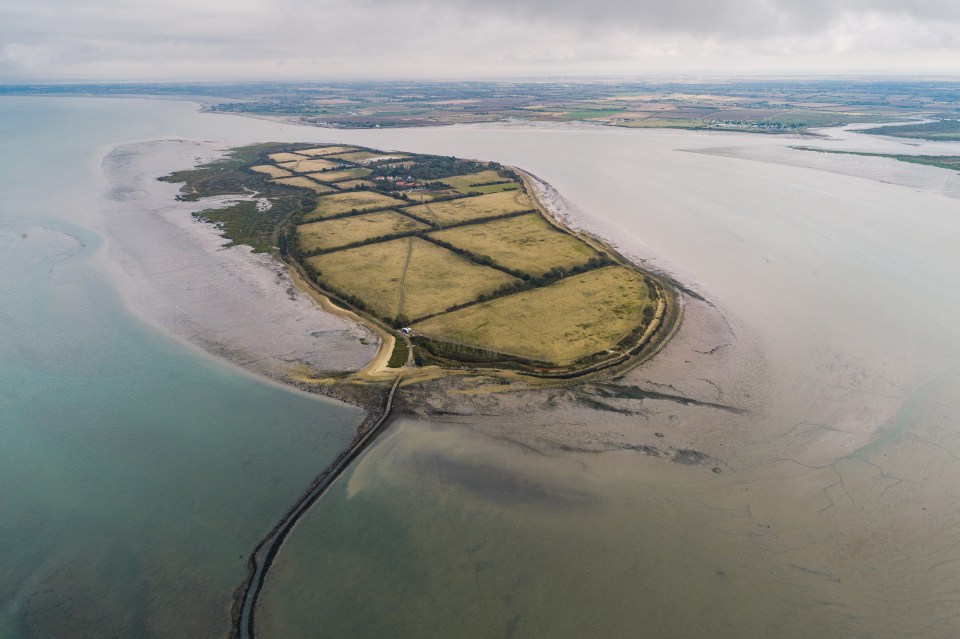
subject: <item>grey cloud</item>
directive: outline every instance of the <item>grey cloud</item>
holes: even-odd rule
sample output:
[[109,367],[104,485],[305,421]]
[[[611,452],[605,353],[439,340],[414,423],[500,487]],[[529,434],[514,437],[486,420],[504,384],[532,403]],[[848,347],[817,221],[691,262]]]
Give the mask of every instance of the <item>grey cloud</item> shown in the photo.
[[[953,0],[548,0],[315,0],[85,0],[3,0],[0,4],[0,77],[69,77],[141,79],[270,77],[282,73],[290,77],[426,77],[435,76],[601,73],[648,73],[660,70],[719,71],[734,58],[740,71],[762,58],[782,61],[784,70],[800,55],[824,56],[846,51],[860,56],[938,50],[940,68],[947,68],[960,52],[960,2]],[[881,63],[856,63],[866,71],[882,70]],[[824,71],[835,71],[832,61],[813,60]]]
[[[566,24],[588,31],[601,27],[643,32],[666,31],[679,34],[710,35],[762,40],[774,36],[810,32],[826,27],[845,14],[880,13],[929,20],[960,22],[960,3],[955,0],[771,0],[526,0],[489,0],[479,3],[474,0],[413,0],[406,5],[426,2],[437,12],[455,12],[477,19],[494,12],[505,18],[520,19],[543,24]],[[377,0],[364,0],[363,4],[371,8],[382,3]]]

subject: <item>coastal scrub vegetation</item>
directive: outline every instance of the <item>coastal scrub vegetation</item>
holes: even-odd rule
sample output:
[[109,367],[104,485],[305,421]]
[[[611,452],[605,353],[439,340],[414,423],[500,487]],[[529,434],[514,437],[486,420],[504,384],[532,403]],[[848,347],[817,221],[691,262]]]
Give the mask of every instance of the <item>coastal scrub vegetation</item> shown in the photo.
[[790,147],[796,150],[829,154],[850,155],[865,157],[879,157],[897,160],[897,161],[928,166],[956,171],[960,171],[960,156],[914,155],[844,151],[803,146]]
[[[178,199],[196,201],[215,196],[234,196],[239,200],[229,206],[202,210],[194,215],[218,225],[231,244],[245,244],[262,253],[276,249],[278,235],[283,224],[306,209],[313,208],[314,196],[304,190],[271,183],[270,175],[253,171],[252,167],[270,164],[266,154],[277,148],[277,145],[265,144],[238,148],[229,152],[225,158],[201,165],[193,169],[176,172],[158,179],[167,182],[184,184]],[[293,176],[289,172],[283,171],[286,177]]]
[[890,125],[866,129],[865,132],[871,134],[907,138],[915,138],[938,141],[951,141],[960,140],[960,119],[954,118],[950,119],[942,119],[931,122],[903,125]]

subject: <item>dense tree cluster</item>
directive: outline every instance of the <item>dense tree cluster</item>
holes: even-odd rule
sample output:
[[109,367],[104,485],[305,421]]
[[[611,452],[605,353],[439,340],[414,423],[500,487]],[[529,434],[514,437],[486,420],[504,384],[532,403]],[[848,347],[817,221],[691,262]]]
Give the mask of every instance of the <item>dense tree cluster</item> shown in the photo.
[[500,165],[495,163],[485,163],[461,159],[451,156],[417,155],[412,165],[406,166],[402,163],[385,164],[372,166],[373,172],[370,177],[409,177],[415,180],[436,180],[452,176],[473,173],[489,169],[501,169]]

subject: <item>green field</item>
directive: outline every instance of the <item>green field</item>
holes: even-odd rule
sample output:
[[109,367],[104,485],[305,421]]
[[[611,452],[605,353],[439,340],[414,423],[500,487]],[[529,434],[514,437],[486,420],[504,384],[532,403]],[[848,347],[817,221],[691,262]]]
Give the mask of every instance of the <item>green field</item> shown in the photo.
[[428,319],[414,325],[414,331],[432,339],[559,365],[569,365],[584,357],[612,348],[642,324],[644,309],[653,307],[642,275],[624,267],[611,266],[565,278],[555,284],[508,296]]
[[430,236],[471,252],[476,255],[490,257],[495,263],[510,269],[539,276],[556,266],[568,268],[584,264],[592,257],[597,257],[597,253],[579,239],[555,229],[536,212],[481,224],[462,226],[434,232]]
[[853,113],[842,113],[834,111],[818,111],[793,110],[782,112],[766,119],[772,121],[780,122],[784,124],[800,124],[813,127],[836,125],[843,123],[854,121],[860,122],[864,121],[864,117]]
[[[440,180],[443,183],[448,185],[459,193],[464,194],[471,192],[489,193],[493,192],[519,188],[519,184],[509,178],[505,178],[499,175],[498,171],[492,170],[476,173],[464,175],[447,177]],[[486,184],[492,182],[505,182],[502,184]]]
[[582,120],[601,119],[620,115],[624,109],[613,109],[609,110],[603,109],[586,109],[561,113],[560,118],[567,120]]
[[317,250],[326,250],[349,245],[354,243],[404,232],[427,229],[425,225],[399,213],[388,210],[379,212],[303,224],[297,228],[299,247],[305,252]]
[[652,117],[645,119],[633,119],[622,121],[615,121],[614,125],[631,128],[696,128],[704,125],[703,121],[697,119],[683,118],[669,119]]
[[360,191],[351,191],[349,192],[336,193],[319,197],[315,209],[304,217],[304,221],[312,221],[350,212],[355,210],[359,212],[375,210],[407,205],[406,202],[380,193]]
[[472,301],[482,294],[489,294],[503,284],[515,281],[513,277],[491,268],[474,264],[454,253],[413,236],[307,258],[307,263],[319,272],[322,281],[336,291],[347,292],[363,300],[366,306],[378,317],[395,318],[401,313],[412,319],[443,311],[452,306]]
[[356,151],[356,148],[343,146],[327,146],[323,147],[316,147],[297,151],[298,154],[309,156],[323,156],[340,153]]
[[534,209],[533,204],[529,197],[521,191],[502,191],[481,196],[455,199],[410,207],[409,211],[420,218],[434,222],[442,226]]

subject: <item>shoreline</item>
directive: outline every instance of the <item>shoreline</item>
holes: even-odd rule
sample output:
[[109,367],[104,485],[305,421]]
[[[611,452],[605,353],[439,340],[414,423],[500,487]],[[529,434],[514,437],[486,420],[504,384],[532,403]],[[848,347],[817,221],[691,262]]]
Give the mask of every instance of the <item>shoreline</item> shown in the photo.
[[104,239],[100,262],[117,284],[117,292],[130,312],[156,331],[241,372],[297,392],[338,400],[362,407],[366,403],[349,400],[335,393],[320,393],[296,380],[297,373],[348,374],[367,364],[379,348],[380,338],[365,325],[329,312],[317,313],[317,302],[298,289],[285,264],[271,255],[255,253],[247,246],[229,246],[216,225],[194,215],[221,202],[241,200],[244,196],[210,199],[194,203],[174,200],[179,187],[155,180],[166,171],[175,169],[184,162],[204,162],[221,156],[227,149],[221,144],[183,140],[153,140],[118,145],[104,150],[102,157],[106,201],[96,229]]
[[[187,155],[193,165],[221,158],[228,150],[224,144],[183,140],[158,140],[114,146],[104,154],[104,168],[109,174],[109,159],[125,153],[143,165],[146,151],[148,170],[135,177],[136,187],[125,186],[151,204],[134,203],[156,217],[173,217],[177,243],[185,236],[193,238],[193,245],[215,262],[230,261],[241,277],[273,278],[272,286],[286,287],[290,301],[307,301],[298,321],[326,318],[349,324],[353,335],[365,333],[377,340],[367,348],[363,360],[341,361],[332,368],[315,365],[288,340],[282,362],[250,353],[263,340],[262,323],[255,331],[213,340],[206,333],[221,314],[206,318],[204,309],[184,308],[181,301],[173,322],[168,314],[151,312],[171,301],[153,299],[146,306],[138,296],[151,285],[150,278],[134,278],[133,286],[120,288],[132,311],[160,331],[238,369],[286,387],[342,401],[369,411],[379,393],[372,387],[405,375],[404,385],[447,377],[496,376],[506,381],[538,386],[573,384],[600,376],[625,373],[656,356],[678,331],[682,323],[684,294],[700,297],[663,273],[643,267],[591,232],[568,225],[562,206],[544,196],[552,187],[534,174],[515,168],[539,215],[549,224],[598,250],[612,255],[617,262],[654,280],[662,292],[653,321],[631,347],[581,369],[559,371],[528,371],[496,366],[475,366],[465,363],[458,367],[436,366],[387,368],[396,343],[396,332],[365,316],[333,302],[326,291],[309,282],[296,261],[274,252],[259,254],[242,245],[229,246],[217,224],[197,216],[197,212],[253,196],[216,196],[193,202],[176,201],[180,186],[157,181],[159,176],[182,167]],[[261,293],[234,305],[245,313],[269,306]],[[213,296],[227,280],[212,272],[204,286]],[[108,221],[105,235],[115,244],[124,240],[116,237]],[[183,329],[180,315],[191,316],[189,333]],[[268,318],[271,326],[282,311],[277,310]],[[231,279],[237,278],[237,272],[227,272]],[[332,336],[342,347],[344,339]],[[153,161],[159,148],[160,162]],[[137,249],[128,247],[128,255]],[[176,278],[177,290],[182,281]]]

